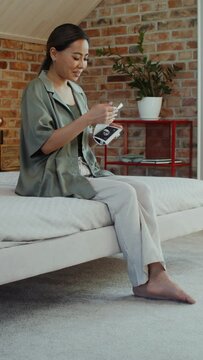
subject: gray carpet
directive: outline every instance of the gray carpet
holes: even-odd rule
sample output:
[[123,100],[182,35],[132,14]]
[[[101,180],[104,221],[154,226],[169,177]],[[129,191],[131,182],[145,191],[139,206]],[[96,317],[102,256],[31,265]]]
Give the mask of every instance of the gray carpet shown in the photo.
[[101,360],[148,360],[152,359],[161,360],[203,360],[203,354],[203,249],[203,231],[183,238],[175,239],[162,243],[169,272],[178,283],[196,298],[196,305],[187,305],[173,302],[138,299],[132,296],[130,284],[127,277],[125,264],[121,257],[105,258],[56,272],[6,285],[0,287],[0,360],[7,360]]

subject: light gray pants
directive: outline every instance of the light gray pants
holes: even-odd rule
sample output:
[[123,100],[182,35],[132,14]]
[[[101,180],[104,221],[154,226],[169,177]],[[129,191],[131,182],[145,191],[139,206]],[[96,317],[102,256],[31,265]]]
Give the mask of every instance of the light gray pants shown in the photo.
[[165,269],[165,267],[158,230],[157,221],[152,198],[151,192],[147,185],[139,181],[138,177],[128,176],[115,176],[95,178],[88,178],[97,193],[93,199],[107,204],[116,232],[119,245],[124,257],[127,261],[128,272],[129,278],[133,286],[138,286],[145,283],[148,279],[148,265],[155,262],[161,262]]

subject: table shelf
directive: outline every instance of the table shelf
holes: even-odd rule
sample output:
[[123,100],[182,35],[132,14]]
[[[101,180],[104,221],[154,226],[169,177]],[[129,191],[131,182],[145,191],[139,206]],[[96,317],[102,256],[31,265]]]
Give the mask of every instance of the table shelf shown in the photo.
[[[190,120],[186,120],[180,119],[176,120],[172,119],[172,120],[166,119],[168,120],[159,120],[155,121],[143,120],[116,120],[116,124],[117,123],[123,126],[123,153],[128,154],[129,149],[129,145],[128,132],[130,125],[133,125],[145,127],[145,132],[148,126],[160,126],[158,125],[168,126],[169,130],[169,145],[168,152],[170,155],[170,162],[162,163],[152,163],[152,158],[148,163],[145,158],[145,162],[139,161],[138,162],[117,160],[113,161],[109,160],[108,150],[108,146],[104,146],[104,166],[106,170],[109,165],[115,165],[124,166],[126,169],[126,173],[128,173],[128,167],[134,166],[139,167],[151,167],[170,168],[170,172],[171,176],[176,176],[176,168],[189,167],[189,177],[192,177],[192,150],[193,128],[193,122]],[[176,154],[176,148],[177,130],[179,126],[184,126],[189,127],[188,137],[189,143],[189,155],[187,160],[180,162],[177,161]],[[158,156],[157,155],[157,159],[162,157]],[[145,143],[145,151],[146,149],[146,141]],[[166,157],[169,158],[169,156]]]

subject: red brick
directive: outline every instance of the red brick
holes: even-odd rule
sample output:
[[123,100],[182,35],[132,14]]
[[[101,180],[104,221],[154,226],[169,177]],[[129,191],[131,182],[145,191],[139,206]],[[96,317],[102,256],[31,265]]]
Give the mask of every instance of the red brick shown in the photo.
[[182,101],[182,105],[185,106],[196,106],[197,104],[197,99],[193,98],[189,98],[187,99],[183,99]]
[[34,52],[34,53],[39,52],[44,52],[45,49],[45,45],[41,44],[29,43],[24,42],[26,43],[23,43],[23,48],[24,50]]
[[33,73],[25,73],[24,76],[25,81],[28,82],[34,79],[35,77],[36,79],[37,74]]
[[10,108],[13,103],[14,102],[10,99],[1,99],[0,102],[1,100],[0,105],[1,103],[1,108]]
[[197,59],[197,51],[193,51],[193,59]]
[[9,64],[9,68],[12,70],[22,71],[26,71],[28,70],[28,66],[30,66],[26,63],[22,62],[10,62]]
[[24,89],[25,88],[27,83],[25,82],[12,82],[11,87],[14,89]]
[[7,67],[7,62],[5,61],[0,61],[0,69],[6,69]]
[[98,8],[98,16],[101,17],[110,16],[111,14],[111,8],[103,7],[105,8],[101,7],[103,8]]
[[9,39],[2,39],[2,45],[1,43],[2,48],[10,49],[19,50],[17,49],[22,49],[23,45],[23,42],[22,41],[18,41]]
[[154,43],[147,43],[149,44],[145,44],[144,47],[144,51],[147,55],[148,52],[149,54],[157,51],[156,48],[156,44]]
[[166,108],[162,107],[160,114],[161,118],[169,118],[169,119],[174,117],[174,113],[173,108]]
[[168,96],[166,102],[168,108],[173,107],[181,106],[182,102],[182,99],[180,97],[174,96]]
[[171,18],[175,18],[177,17],[181,19],[181,18],[186,17],[190,18],[195,16],[196,18],[197,14],[197,9],[196,7],[194,8],[184,8],[180,9],[172,10],[170,16]]
[[9,87],[9,85],[10,85],[8,81],[0,80],[0,88],[4,89]]
[[137,44],[138,39],[138,35],[134,35],[134,34],[132,35],[120,36],[116,38],[115,39],[115,44],[118,45],[116,44],[120,45],[125,44],[125,45],[127,44],[131,45],[129,44]]
[[197,85],[197,80],[185,80],[182,82],[182,86],[185,87],[196,87]]
[[[104,28],[102,27],[112,26],[112,19],[107,17],[105,18],[100,18],[97,20],[96,21],[94,20],[91,21],[91,27],[96,28],[100,28],[98,27]],[[95,19],[95,17],[92,18]]]
[[172,38],[179,39],[184,39],[184,38],[188,39],[193,37],[194,35],[193,30],[191,29],[187,30],[181,30],[173,31],[172,34]]
[[109,83],[107,84],[101,84],[100,87],[101,90],[118,90],[123,89],[123,84],[121,83],[115,83],[111,84],[113,83]]
[[144,13],[145,12],[151,11],[152,9],[152,4],[150,3],[143,3],[145,4],[140,4],[139,7],[139,11]]
[[147,34],[146,32],[145,38],[145,42],[149,42],[153,41],[151,42],[168,41],[170,38],[170,33],[168,32],[157,32],[155,33],[151,33]]
[[195,61],[193,61],[188,64],[188,68],[191,70],[197,70],[197,62]]
[[37,61],[36,59],[37,63],[40,63],[41,64],[44,60],[45,57],[44,54],[41,54],[37,56]]
[[183,107],[183,106],[180,108],[174,108],[174,115],[178,117],[186,118],[195,117],[196,119],[197,115],[197,111],[196,107]]
[[[112,37],[108,37],[104,38],[102,37],[100,38],[92,38],[90,41],[92,47],[103,47],[107,46],[111,45],[110,46],[114,44],[114,39]],[[93,54],[91,50],[90,52],[90,56],[94,55]]]
[[109,27],[103,28],[101,30],[101,36],[107,36],[118,35],[122,35],[127,34],[127,27],[125,26],[113,26]]
[[177,59],[177,54],[169,52],[170,53],[164,53],[154,54],[151,56],[151,60],[155,61],[166,62],[171,61],[175,62]]
[[15,59],[15,52],[13,51],[5,50],[1,50],[0,53],[0,59]]
[[40,68],[41,64],[36,64],[32,63],[30,66],[31,73],[32,72],[38,73]]
[[178,59],[181,60],[192,60],[193,58],[193,52],[191,51],[182,51],[184,52],[180,52],[178,55]]
[[108,94],[108,98],[110,102],[112,98],[112,100],[115,99],[113,100],[118,99],[126,99],[124,98],[129,97],[130,99],[131,95],[131,91],[130,90],[128,91],[124,90],[126,91],[121,91],[122,90],[118,91],[109,91]]
[[4,118],[12,117],[16,117],[17,113],[17,111],[15,110],[1,110],[1,116],[6,117]]
[[82,81],[81,84],[85,92],[91,91],[95,91],[96,93],[97,89],[97,84],[91,83],[93,84],[82,84]]
[[161,52],[161,51],[178,50],[183,50],[185,47],[183,42],[169,42],[165,43],[158,43],[157,46],[157,50]]
[[86,74],[82,73],[84,74],[81,76],[81,78],[87,75],[90,76],[98,76],[102,75],[102,69],[100,68],[89,68],[86,70]]
[[10,81],[15,80],[13,81],[18,80],[22,80],[24,76],[23,72],[9,71],[11,70],[7,70],[3,71],[2,77],[4,80],[8,80]]
[[129,14],[135,13],[135,14],[139,12],[138,10],[139,8],[138,9],[138,4],[132,3],[133,4],[126,5],[126,14],[131,13]]
[[177,8],[182,6],[182,0],[169,0],[168,3],[169,8]]
[[88,30],[87,28],[86,32],[88,36],[92,38],[93,37],[99,37],[100,35],[100,29],[90,29]]
[[163,19],[167,19],[168,17],[168,13],[166,12],[159,12],[155,11],[157,12],[152,12],[144,14],[141,16],[141,20],[144,22],[147,21],[151,21]]
[[[112,7],[111,11],[112,15],[110,15],[114,18],[119,15],[122,15],[128,12],[124,10],[127,8],[123,5],[121,6]],[[129,13],[132,14],[132,12]]]
[[108,82],[124,82],[132,80],[128,77],[130,76],[124,75],[111,75],[113,76],[108,76],[107,79]]
[[197,49],[197,41],[188,41],[186,45],[186,48],[193,49]]
[[30,62],[33,61],[31,62],[37,61],[37,54],[35,54],[27,52],[17,52],[17,57],[16,55],[17,60],[21,60]]
[[196,6],[197,2],[197,0],[183,0],[182,3],[183,6]]
[[104,101],[105,94],[103,93],[105,92],[100,91],[94,92],[96,91],[89,91],[88,94],[88,99],[91,100],[96,100],[96,102],[100,102]]
[[[84,21],[80,22],[79,26],[83,27],[82,28],[82,29],[86,29],[87,27],[87,21],[83,20]],[[91,14],[92,14],[92,13],[91,12]]]
[[131,0],[107,0],[108,7],[109,6],[113,5],[113,6],[121,4],[127,4],[131,3]]
[[186,71],[188,72],[184,71],[181,71],[177,73],[176,78],[181,79],[193,79],[194,77],[194,72],[192,71]]
[[138,15],[132,15],[134,16],[129,16],[115,17],[114,20],[114,25],[129,24],[133,24],[138,22],[139,20],[140,22],[140,16]]
[[194,20],[192,19],[177,19],[179,20],[169,19],[171,20],[159,21],[158,22],[158,30],[167,30],[182,29],[184,30],[188,28],[194,28],[196,25]]
[[0,90],[0,98],[9,98],[7,99],[12,98],[17,98],[18,96],[18,91],[14,90]]

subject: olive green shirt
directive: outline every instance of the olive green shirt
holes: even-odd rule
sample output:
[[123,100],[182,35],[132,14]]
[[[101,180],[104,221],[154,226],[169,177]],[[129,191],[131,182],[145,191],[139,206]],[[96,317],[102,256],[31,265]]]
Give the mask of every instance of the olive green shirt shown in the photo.
[[[57,128],[61,128],[75,120],[69,107],[60,98],[55,91],[53,85],[47,77],[45,71],[42,71],[37,79],[32,80],[23,93],[21,109],[22,116],[21,135],[20,162],[20,174],[16,189],[17,194],[25,196],[42,196],[46,197],[61,196],[77,196],[88,199],[93,198],[96,193],[86,177],[80,175],[78,164],[78,141],[77,137],[59,149],[46,156],[41,150],[42,146]],[[101,170],[91,149],[88,143],[88,138],[91,131],[90,127],[84,128],[82,139],[82,150],[83,156],[90,169],[92,176],[96,177],[112,175],[109,171]],[[81,114],[87,113],[88,109],[86,97],[81,87],[71,81],[68,83],[71,88],[77,105]]]

